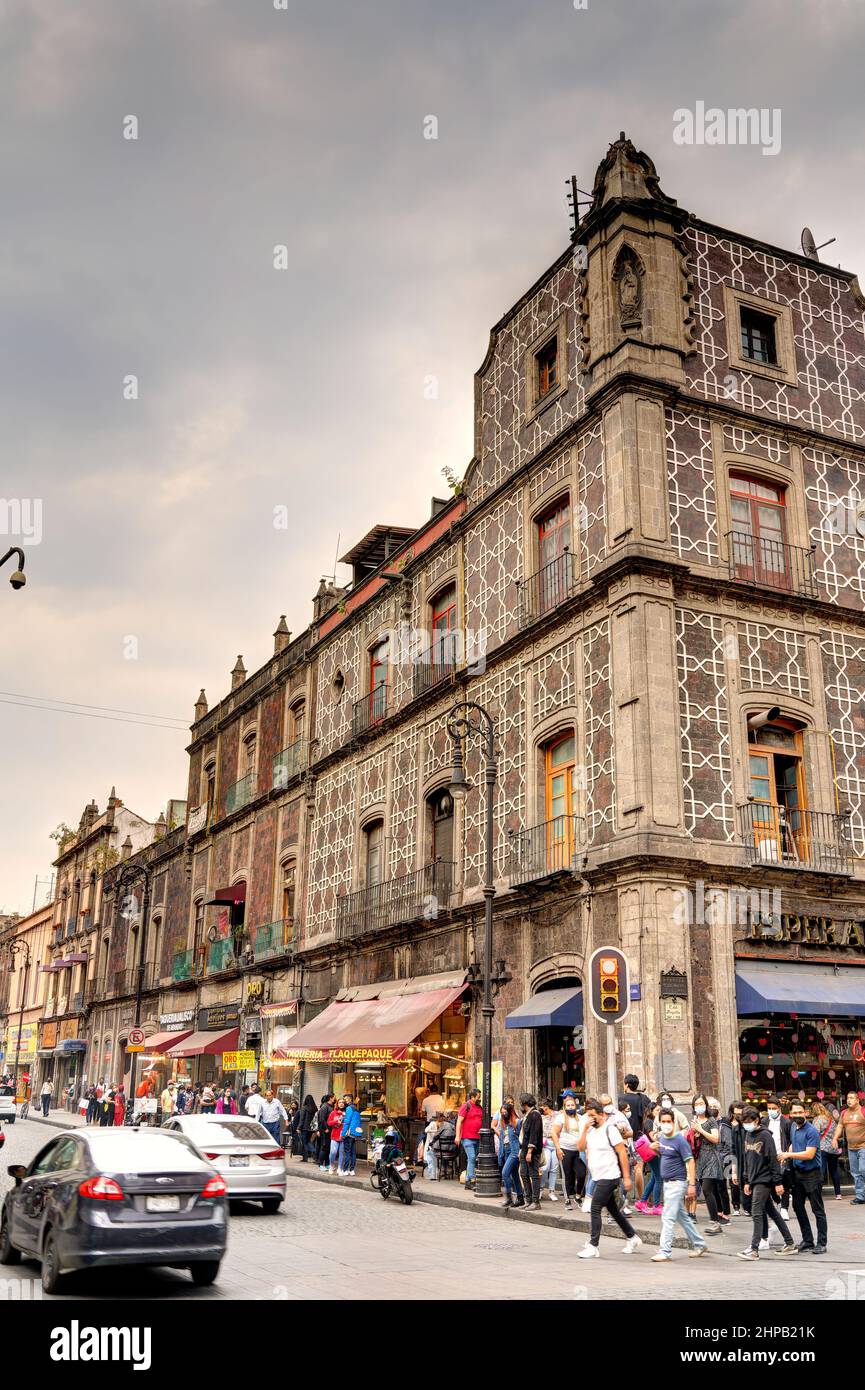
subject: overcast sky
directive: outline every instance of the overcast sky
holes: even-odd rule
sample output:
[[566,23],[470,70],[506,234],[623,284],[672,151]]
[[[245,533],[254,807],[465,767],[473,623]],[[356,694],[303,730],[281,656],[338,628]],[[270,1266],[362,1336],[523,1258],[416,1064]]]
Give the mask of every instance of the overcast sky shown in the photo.
[[[252,672],[268,657],[280,612],[295,633],[307,624],[318,579],[373,523],[421,524],[446,466],[461,475],[472,453],[472,377],[486,350],[489,328],[568,243],[564,180],[574,171],[589,189],[597,164],[621,128],[656,161],[664,190],[700,216],[794,249],[806,222],[820,240],[837,236],[825,259],[865,273],[861,60],[865,45],[865,7],[857,0],[727,0],[589,0],[586,10],[564,0],[289,0],[285,11],[269,0],[0,0],[0,497],[42,500],[42,541],[27,548],[27,587],[16,595],[0,572],[0,701],[19,694],[189,720],[201,685],[212,704],[225,693],[238,651]],[[112,782],[128,805],[151,818],[187,785],[184,732],[0,704],[4,793],[0,815],[0,908],[30,910],[36,876],[50,873],[51,830],[95,798],[102,810]],[[777,158],[753,148],[674,144],[673,110],[696,104],[780,108],[783,146]],[[274,506],[290,507],[290,529],[273,529]],[[273,246],[288,246],[288,269],[273,269]],[[124,400],[123,379],[138,376],[138,400]],[[423,139],[426,116],[438,117],[438,140]],[[125,117],[138,118],[138,140],[123,139]],[[425,399],[424,379],[439,377],[439,399]]]

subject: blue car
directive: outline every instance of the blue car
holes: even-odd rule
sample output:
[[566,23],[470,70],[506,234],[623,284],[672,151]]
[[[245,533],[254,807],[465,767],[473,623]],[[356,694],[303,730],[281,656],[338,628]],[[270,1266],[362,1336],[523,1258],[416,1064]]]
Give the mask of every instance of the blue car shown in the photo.
[[228,1213],[225,1182],[216,1170],[185,1139],[148,1129],[117,1127],[63,1132],[44,1146],[28,1166],[12,1165],[7,1169],[15,1184],[5,1196],[0,1221],[0,1264],[15,1264],[22,1256],[40,1259],[43,1292],[51,1294],[62,1292],[65,1276],[72,1271],[108,1266],[157,1265],[188,1268],[196,1285],[207,1286],[216,1280],[227,1243]]

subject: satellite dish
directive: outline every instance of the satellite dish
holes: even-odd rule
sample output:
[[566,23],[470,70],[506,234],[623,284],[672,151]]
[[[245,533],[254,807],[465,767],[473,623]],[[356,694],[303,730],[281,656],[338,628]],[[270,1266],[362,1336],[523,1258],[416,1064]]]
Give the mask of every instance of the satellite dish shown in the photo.
[[810,228],[806,226],[803,229],[801,235],[801,244],[803,255],[809,258],[817,259],[817,248],[815,240]]

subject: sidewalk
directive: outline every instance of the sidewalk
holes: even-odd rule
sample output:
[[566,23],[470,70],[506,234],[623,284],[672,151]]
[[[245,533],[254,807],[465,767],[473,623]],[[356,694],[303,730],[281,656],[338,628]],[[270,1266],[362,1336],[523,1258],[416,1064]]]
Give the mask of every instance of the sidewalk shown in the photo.
[[[79,1113],[71,1113],[59,1108],[51,1110],[47,1118],[42,1115],[41,1110],[37,1111],[31,1106],[30,1110],[24,1122],[31,1121],[63,1130],[85,1126],[85,1116]],[[20,1114],[18,1120],[19,1124],[21,1120]]]

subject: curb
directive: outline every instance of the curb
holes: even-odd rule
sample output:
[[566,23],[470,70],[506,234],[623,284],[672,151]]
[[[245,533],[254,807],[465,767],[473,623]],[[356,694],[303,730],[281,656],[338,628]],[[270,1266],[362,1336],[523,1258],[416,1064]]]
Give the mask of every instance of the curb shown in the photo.
[[31,1112],[25,1117],[18,1116],[15,1122],[24,1123],[32,1122],[63,1130],[75,1130],[86,1127],[84,1125],[76,1124],[69,1119],[62,1120],[58,1118],[50,1117],[45,1117],[40,1114],[34,1114]]
[[[587,1235],[591,1229],[588,1217],[584,1213],[555,1215],[544,1212],[521,1215],[499,1205],[496,1199],[476,1199],[471,1203],[464,1199],[426,1190],[426,1180],[420,1180],[424,1185],[414,1184],[414,1199],[419,1202],[493,1217],[512,1223],[523,1223]],[[286,1164],[287,1177],[368,1192],[371,1196],[375,1195],[368,1183],[359,1178],[321,1175],[317,1170],[311,1172]],[[644,1245],[658,1246],[660,1242],[659,1228],[643,1228],[638,1218],[632,1222]],[[623,1234],[615,1224],[602,1230],[604,1238],[625,1241]],[[687,1250],[688,1244],[684,1237],[676,1236],[673,1242],[673,1248]],[[440,1186],[430,1182],[429,1187]],[[714,1251],[714,1245],[708,1247]]]

